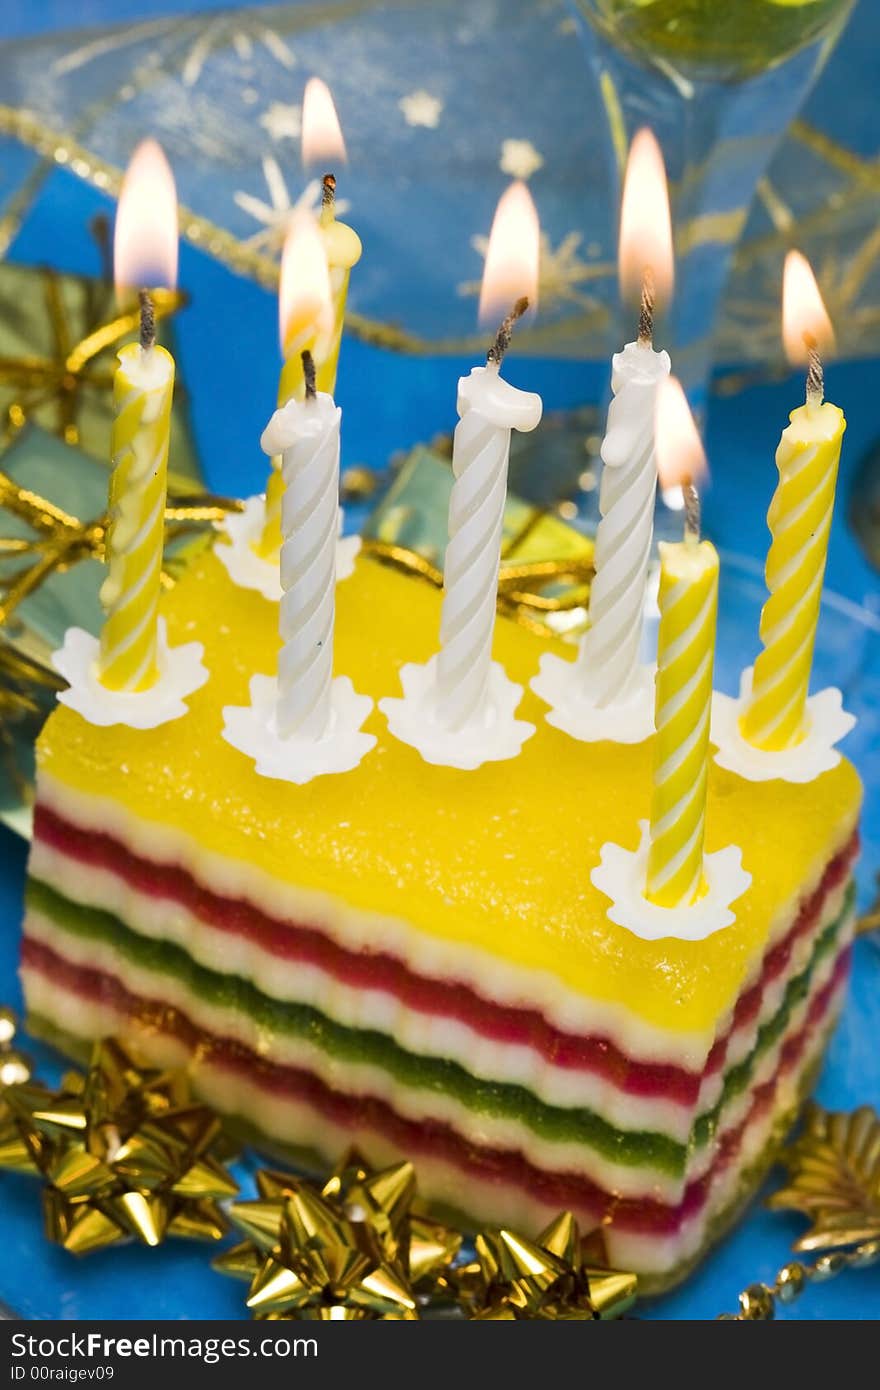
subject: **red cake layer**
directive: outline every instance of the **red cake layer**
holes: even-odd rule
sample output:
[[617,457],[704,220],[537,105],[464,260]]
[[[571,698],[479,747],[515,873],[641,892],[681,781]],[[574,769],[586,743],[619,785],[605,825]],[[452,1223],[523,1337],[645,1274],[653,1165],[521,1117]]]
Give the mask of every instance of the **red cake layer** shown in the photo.
[[315,966],[355,989],[384,991],[415,1011],[458,1021],[497,1044],[530,1047],[557,1069],[592,1071],[630,1096],[657,1097],[691,1108],[697,1101],[703,1079],[723,1069],[731,1033],[758,1016],[765,988],[785,971],[796,941],[816,929],[825,897],[845,880],[859,847],[857,833],[829,864],[815,891],[802,902],[793,925],[765,956],[760,976],[739,997],[729,1029],[714,1044],[702,1073],[670,1064],[634,1061],[606,1037],[563,1033],[536,1010],[499,1005],[462,983],[428,978],[414,973],[403,961],[385,952],[349,951],[316,928],[272,918],[250,902],[222,897],[201,886],[183,867],[142,859],[107,833],[81,829],[41,804],[35,811],[34,839],[82,864],[111,872],[138,893],[171,901],[215,929],[249,941],[281,959]]
[[812,1000],[801,1028],[785,1040],[774,1076],[753,1092],[750,1110],[740,1124],[723,1137],[710,1169],[687,1187],[682,1201],[673,1207],[651,1199],[621,1198],[576,1175],[545,1172],[533,1166],[519,1152],[472,1146],[447,1124],[423,1119],[413,1121],[399,1115],[388,1103],[373,1096],[351,1096],[328,1086],[308,1070],[274,1064],[232,1039],[212,1036],[195,1026],[181,1010],[131,994],[115,976],[74,964],[40,942],[26,937],[23,946],[23,967],[41,975],[69,995],[102,1004],[127,1018],[149,1019],[151,1029],[175,1038],[193,1054],[210,1055],[211,1063],[245,1078],[267,1093],[307,1104],[331,1122],[352,1130],[366,1127],[381,1135],[402,1152],[413,1155],[426,1154],[459,1167],[464,1174],[519,1187],[550,1206],[588,1213],[597,1224],[612,1221],[617,1229],[650,1236],[675,1235],[683,1223],[705,1205],[715,1178],[735,1159],[743,1133],[752,1121],[771,1108],[780,1078],[797,1066],[813,1033],[819,1027],[835,990],[849,969],[850,949],[843,950],[828,981]]

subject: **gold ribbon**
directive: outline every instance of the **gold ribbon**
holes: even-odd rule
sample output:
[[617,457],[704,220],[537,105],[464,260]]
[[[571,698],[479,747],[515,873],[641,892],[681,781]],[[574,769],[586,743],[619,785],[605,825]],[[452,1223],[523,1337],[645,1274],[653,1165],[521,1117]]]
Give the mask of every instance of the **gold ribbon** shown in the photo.
[[[31,562],[19,569],[0,588],[0,626],[8,621],[15,609],[53,573],[64,570],[83,559],[103,559],[109,515],[106,511],[98,517],[84,521],[58,507],[48,499],[20,485],[0,469],[0,505],[29,526],[36,534],[34,538],[0,538],[0,556],[24,556]],[[236,499],[201,493],[193,496],[172,495],[165,510],[166,542],[182,539],[208,525],[220,522],[228,515],[243,510],[243,503]],[[162,578],[164,587],[171,587],[178,576],[178,568],[172,556],[167,559]]]
[[[59,353],[58,358],[45,358],[37,355],[16,357],[0,356],[0,384],[43,390],[57,388],[66,380],[84,375],[88,367],[99,354],[134,334],[139,328],[139,309],[136,302],[131,308],[93,330],[69,348],[64,341],[67,335],[54,274],[47,270],[47,295],[49,312]],[[182,292],[158,288],[152,292],[157,322],[167,318],[186,302]],[[95,385],[111,389],[113,372],[108,368],[89,378]]]
[[[95,322],[101,313],[87,312],[86,324],[74,326],[69,319],[58,274],[48,267],[43,272],[45,308],[51,333],[51,347],[45,352],[28,352],[0,356],[0,388],[8,388],[16,394],[5,408],[7,436],[18,432],[35,412],[49,401],[54,402],[58,414],[54,430],[67,444],[75,445],[80,442],[77,410],[80,393],[84,387],[109,394],[113,386],[114,364],[110,361],[99,362],[101,355],[132,337],[139,327],[139,309],[135,299],[107,322]],[[181,291],[158,288],[153,293],[156,319],[160,322],[172,316],[187,300]],[[104,297],[110,303],[113,286],[97,284],[106,291]]]
[[[106,512],[86,522],[58,507],[48,499],[23,487],[0,469],[0,505],[36,532],[35,539],[0,537],[0,556],[24,556],[32,561],[0,587],[0,625],[7,621],[18,605],[52,573],[65,570],[84,558],[103,560],[108,516]],[[501,562],[498,599],[499,609],[547,636],[546,622],[529,621],[529,615],[541,616],[572,611],[585,604],[593,568],[592,561],[568,559],[515,563]],[[200,493],[170,496],[165,512],[167,542],[183,538],[244,509],[240,499]],[[401,545],[365,537],[363,552],[442,589],[443,573],[421,554]],[[179,576],[172,557],[163,573],[163,584],[170,588]],[[542,591],[552,585],[569,585],[563,594],[549,595]]]
[[[548,615],[573,611],[586,605],[589,595],[589,586],[594,570],[592,559],[579,560],[569,558],[562,560],[545,560],[526,562],[500,562],[497,605],[498,610],[540,636],[548,637],[554,635],[546,620]],[[364,537],[361,551],[414,577],[423,579],[437,588],[443,588],[443,572],[422,555],[403,546],[370,537]],[[567,586],[563,594],[553,595],[543,593],[544,589],[557,585]]]

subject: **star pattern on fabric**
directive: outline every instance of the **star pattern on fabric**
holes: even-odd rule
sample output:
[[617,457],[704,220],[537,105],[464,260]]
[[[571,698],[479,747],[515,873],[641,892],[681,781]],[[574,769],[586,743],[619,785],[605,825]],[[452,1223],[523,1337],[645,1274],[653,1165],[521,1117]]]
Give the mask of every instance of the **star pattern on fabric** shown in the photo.
[[[94,68],[111,69],[113,57],[123,60],[119,86],[107,101],[129,102],[161,80],[164,100],[159,135],[173,131],[179,150],[187,145],[216,172],[226,207],[207,219],[198,208],[191,235],[201,246],[210,241],[212,227],[240,271],[252,260],[254,274],[265,275],[260,248],[250,257],[250,231],[231,199],[237,185],[268,206],[271,198],[250,182],[261,173],[235,176],[227,159],[230,144],[217,116],[217,92],[232,91],[237,110],[233,113],[245,137],[249,119],[260,142],[270,142],[257,123],[271,103],[291,100],[290,71],[302,63],[293,49],[312,21],[292,11],[274,19],[263,10],[207,16],[195,27],[173,18],[152,20],[125,30],[84,35],[84,42],[48,56],[49,94],[35,99],[36,110],[4,108],[0,115],[5,130],[30,148],[62,150],[67,169],[107,191],[119,184],[119,169],[78,143],[74,159],[69,131],[54,129],[51,111],[59,120],[72,101],[71,123],[81,102],[66,85]],[[823,284],[831,284],[844,315],[834,314],[840,357],[869,355],[880,341],[880,235],[875,214],[880,162],[872,146],[863,150],[840,142],[826,131],[822,105],[813,104],[813,118],[796,118],[759,186],[743,236],[743,207],[691,219],[680,231],[685,254],[706,246],[724,246],[734,253],[729,286],[715,330],[714,353],[718,359],[750,364],[723,379],[726,393],[779,369],[781,362],[777,308],[780,267],[794,227]],[[528,138],[509,141],[490,143],[489,158],[527,178],[548,143],[543,124]],[[587,323],[576,308],[583,283],[572,306],[570,350],[588,355],[600,352],[615,278],[613,272],[601,298],[605,310]],[[606,70],[599,90],[618,159],[625,158],[625,132],[619,95]],[[546,11],[560,47],[578,42],[579,20],[552,4]],[[458,49],[484,40],[484,30],[469,18],[445,34]],[[0,241],[6,242],[32,197],[23,188],[20,202],[0,220]],[[367,329],[357,319],[355,331],[399,333],[399,327],[373,320]],[[249,108],[239,95],[245,85],[260,91],[259,103]],[[391,99],[392,107],[421,90],[419,77],[411,77],[412,90]],[[451,132],[455,116],[447,101],[440,123]],[[739,158],[736,139],[724,147],[732,160]],[[542,321],[543,342],[557,333]],[[194,91],[207,97],[202,106],[191,100]],[[291,149],[282,135],[275,151]],[[591,261],[584,242],[578,257]],[[420,82],[433,84],[434,78],[424,72]],[[256,235],[264,242],[265,220]]]
[[402,111],[406,124],[413,127],[437,128],[444,106],[443,101],[422,88],[400,98],[397,106]]
[[182,64],[181,79],[185,87],[191,88],[197,85],[206,62],[212,52],[226,48],[230,43],[241,63],[250,63],[255,44],[260,46],[285,69],[290,70],[296,65],[297,60],[292,50],[281,35],[254,16],[236,15],[238,26],[230,34],[228,18],[222,17],[207,23],[189,49]]
[[302,126],[302,106],[298,104],[289,104],[274,101],[259,118],[259,124],[268,133],[272,140],[277,142],[285,138],[296,140],[301,136]]
[[[544,310],[564,304],[572,304],[588,310],[596,307],[597,300],[583,289],[586,284],[604,280],[616,272],[611,263],[597,261],[590,263],[581,257],[582,234],[576,231],[567,233],[557,247],[553,247],[546,233],[541,231],[540,247],[538,300]],[[482,282],[478,279],[459,283],[458,294],[469,297],[479,295]],[[488,247],[488,236],[476,235],[471,238],[471,246],[485,260]]]
[[499,169],[515,178],[526,180],[544,165],[544,159],[530,140],[509,138],[502,141]]
[[[233,194],[235,204],[261,225],[263,229],[241,243],[250,250],[279,254],[292,213],[299,208],[315,208],[321,195],[321,180],[311,179],[298,198],[293,200],[279,162],[273,155],[265,155],[261,162],[268,193],[268,200],[240,190]],[[349,205],[344,199],[337,199],[335,206],[338,214],[344,214]]]
[[154,39],[165,33],[173,23],[173,19],[150,20],[142,24],[126,26],[121,32],[102,35],[79,46],[67,50],[52,64],[51,72],[54,77],[63,77],[88,65],[98,59],[127,47],[134,47],[146,39]]

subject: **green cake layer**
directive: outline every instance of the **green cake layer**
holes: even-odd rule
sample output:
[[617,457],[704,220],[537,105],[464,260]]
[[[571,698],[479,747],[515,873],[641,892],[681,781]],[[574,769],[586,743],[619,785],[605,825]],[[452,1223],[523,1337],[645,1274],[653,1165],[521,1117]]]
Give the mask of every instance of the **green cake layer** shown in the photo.
[[137,935],[111,914],[73,904],[33,878],[27,888],[27,910],[51,922],[65,935],[109,946],[123,961],[174,979],[195,999],[248,1016],[267,1036],[305,1039],[340,1063],[373,1064],[388,1074],[398,1086],[447,1094],[465,1108],[488,1117],[508,1119],[524,1126],[548,1142],[586,1145],[618,1163],[651,1167],[676,1178],[685,1175],[690,1157],[712,1138],[725,1107],[746,1090],[760,1057],[784,1037],[794,1008],[807,998],[817,965],[833,951],[842,929],[852,912],[854,889],[849,885],[842,911],[816,938],[807,968],[788,981],[779,1010],[759,1028],[757,1040],[749,1055],[726,1072],[720,1100],[696,1119],[689,1144],[683,1145],[660,1133],[619,1130],[588,1109],[547,1106],[522,1086],[483,1081],[451,1061],[408,1053],[390,1037],[375,1031],[346,1028],[309,1006],[269,998],[246,979],[209,970],[171,942],[153,940]]

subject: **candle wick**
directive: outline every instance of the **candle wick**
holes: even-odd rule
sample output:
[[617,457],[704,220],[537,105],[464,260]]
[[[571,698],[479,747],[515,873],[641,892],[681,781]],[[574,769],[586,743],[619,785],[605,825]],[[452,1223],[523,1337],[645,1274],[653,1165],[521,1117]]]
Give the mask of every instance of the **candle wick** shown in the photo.
[[329,172],[324,174],[322,181],[321,221],[325,225],[333,221],[335,216],[336,180],[335,175]]
[[517,300],[512,309],[500,325],[492,345],[487,353],[487,363],[500,367],[511,341],[514,325],[525,313],[530,305],[527,297],[522,297]]
[[306,349],[301,353],[301,357],[305,386],[305,401],[314,401],[317,395],[316,384],[316,369],[312,353]]
[[149,292],[142,288],[139,292],[140,318],[140,329],[139,333],[141,350],[145,352],[149,351],[154,346],[156,338],[155,311],[153,300]]
[[806,401],[808,406],[821,406],[824,396],[824,371],[816,340],[809,334],[804,334],[804,340],[808,353],[808,368],[806,382]]
[[641,346],[651,346],[653,342],[655,302],[655,285],[653,273],[650,267],[646,266],[643,272],[638,327],[638,341]]
[[682,492],[684,507],[685,541],[692,543],[699,542],[701,531],[701,506],[698,492],[692,480],[688,478],[682,484]]

